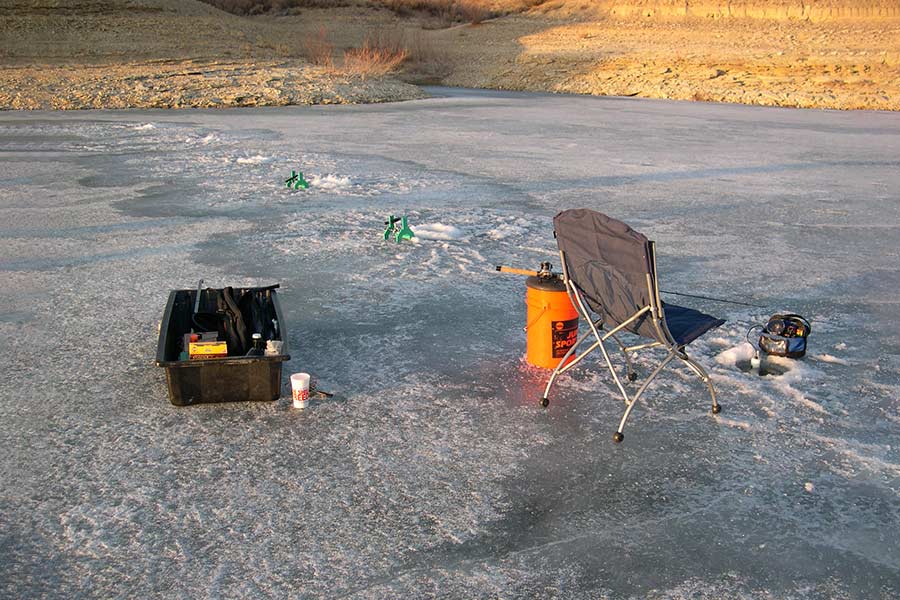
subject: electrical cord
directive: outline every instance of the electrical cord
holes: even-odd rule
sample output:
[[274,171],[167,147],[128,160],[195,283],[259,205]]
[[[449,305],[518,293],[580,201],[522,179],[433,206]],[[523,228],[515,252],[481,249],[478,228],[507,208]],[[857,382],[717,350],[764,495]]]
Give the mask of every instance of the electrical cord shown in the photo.
[[753,346],[756,351],[759,352],[759,348],[756,342],[753,341],[750,336],[753,331],[757,329],[764,330],[765,326],[757,324],[752,326],[748,329],[745,337],[747,342],[752,346]]

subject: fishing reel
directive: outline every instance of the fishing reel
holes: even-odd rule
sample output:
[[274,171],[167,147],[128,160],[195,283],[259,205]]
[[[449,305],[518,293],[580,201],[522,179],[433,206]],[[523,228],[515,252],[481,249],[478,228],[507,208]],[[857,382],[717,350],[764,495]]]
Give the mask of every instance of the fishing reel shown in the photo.
[[558,276],[552,270],[552,263],[544,261],[540,263],[540,268],[538,272],[537,271],[537,276],[543,279],[547,279]]
[[[760,352],[770,355],[791,358],[800,358],[805,355],[807,347],[807,339],[811,331],[811,324],[806,318],[797,314],[790,313],[786,314],[776,314],[769,318],[765,326],[757,325],[749,329],[747,333],[747,340],[758,350],[754,359],[758,360]],[[757,329],[762,329],[755,344],[751,339],[751,334]]]

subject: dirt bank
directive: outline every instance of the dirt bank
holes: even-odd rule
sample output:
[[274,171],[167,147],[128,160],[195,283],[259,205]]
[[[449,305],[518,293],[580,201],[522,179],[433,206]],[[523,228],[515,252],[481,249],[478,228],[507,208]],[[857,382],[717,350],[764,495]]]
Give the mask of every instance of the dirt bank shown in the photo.
[[112,65],[17,67],[0,69],[0,78],[4,83],[0,91],[0,107],[12,109],[41,109],[46,110],[144,108],[214,108],[223,107],[371,103],[399,101],[425,97],[420,88],[392,79],[364,79],[332,73],[303,63],[164,61]]

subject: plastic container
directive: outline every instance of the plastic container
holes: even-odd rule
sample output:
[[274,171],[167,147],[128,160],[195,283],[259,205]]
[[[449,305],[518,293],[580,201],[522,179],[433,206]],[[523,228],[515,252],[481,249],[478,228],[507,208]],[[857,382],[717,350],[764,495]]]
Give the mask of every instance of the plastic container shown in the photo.
[[[527,307],[526,326],[527,344],[526,361],[532,365],[548,369],[555,369],[567,352],[577,340],[579,315],[569,299],[564,283],[555,277],[543,277],[533,276],[526,279],[526,303]],[[574,355],[568,359],[574,360]]]
[[[170,293],[161,323],[155,364],[165,369],[170,403],[179,406],[220,402],[277,400],[281,394],[282,363],[289,360],[286,329],[274,286],[265,288],[233,288],[233,297],[243,299],[240,311],[250,329],[259,328],[264,338],[281,341],[281,354],[258,356],[230,355],[226,357],[192,360],[179,359],[184,335],[198,329],[211,331],[221,317],[216,313],[224,289],[207,288],[200,291],[200,303],[196,302],[198,290],[175,290]],[[253,331],[245,333],[249,341]]]

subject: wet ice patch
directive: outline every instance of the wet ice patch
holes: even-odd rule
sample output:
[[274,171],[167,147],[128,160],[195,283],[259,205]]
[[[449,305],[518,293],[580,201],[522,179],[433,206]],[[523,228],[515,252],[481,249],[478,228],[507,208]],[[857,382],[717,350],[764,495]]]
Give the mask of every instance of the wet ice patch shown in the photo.
[[811,433],[810,437],[819,442],[825,447],[835,451],[840,457],[839,463],[830,465],[840,474],[847,477],[857,477],[862,470],[874,473],[889,473],[895,476],[900,475],[900,461],[898,461],[895,445],[889,444],[870,443],[828,435]]
[[462,239],[464,235],[463,231],[455,226],[438,223],[424,224],[411,227],[415,235],[414,239],[423,240],[448,241]]

